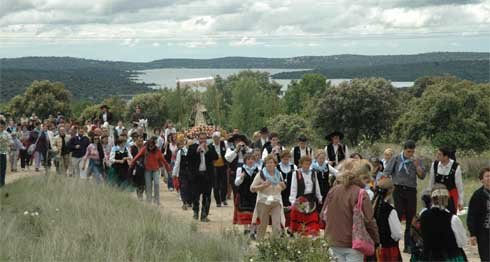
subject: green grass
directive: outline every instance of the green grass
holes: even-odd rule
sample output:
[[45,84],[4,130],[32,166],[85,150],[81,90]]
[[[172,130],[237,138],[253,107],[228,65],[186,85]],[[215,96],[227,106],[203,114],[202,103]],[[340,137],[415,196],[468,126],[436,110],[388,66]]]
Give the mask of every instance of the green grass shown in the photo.
[[177,221],[171,217],[163,215],[153,206],[148,206],[139,202],[127,193],[108,186],[97,185],[90,181],[52,176],[37,176],[16,181],[0,190],[0,250],[0,261],[241,261],[245,255],[247,244],[241,239],[232,234],[208,234],[198,233],[196,224],[188,224]]

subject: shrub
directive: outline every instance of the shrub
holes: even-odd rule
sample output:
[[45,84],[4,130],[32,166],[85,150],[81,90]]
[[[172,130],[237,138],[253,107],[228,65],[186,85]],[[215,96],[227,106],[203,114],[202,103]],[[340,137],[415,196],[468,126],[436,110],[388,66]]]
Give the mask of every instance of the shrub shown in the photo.
[[294,261],[323,262],[334,261],[329,249],[328,243],[323,239],[315,239],[300,237],[293,238],[271,238],[258,242],[257,247],[257,253],[249,258],[249,262],[260,261]]

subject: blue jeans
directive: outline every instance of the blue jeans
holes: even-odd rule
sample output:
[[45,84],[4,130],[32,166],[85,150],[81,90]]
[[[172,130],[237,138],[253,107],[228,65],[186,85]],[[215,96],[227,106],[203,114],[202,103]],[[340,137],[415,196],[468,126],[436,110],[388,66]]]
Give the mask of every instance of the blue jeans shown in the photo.
[[89,159],[89,163],[86,174],[88,178],[89,174],[93,174],[97,184],[100,184],[102,181],[102,166],[100,162],[98,163],[96,163],[96,161],[92,159]]
[[7,165],[7,155],[5,154],[0,154],[0,187],[4,186],[5,184],[6,169]]
[[[150,204],[152,201],[152,192],[154,189],[153,201],[154,203],[159,205],[160,203],[160,198],[159,193],[160,189],[159,184],[160,171],[159,170],[153,171],[149,170],[145,170],[145,181],[146,189],[145,187],[146,193],[146,197],[147,200]],[[152,181],[153,183],[153,188],[152,185]]]
[[351,248],[333,247],[331,247],[331,249],[338,262],[363,262],[364,258],[364,255],[358,251]]

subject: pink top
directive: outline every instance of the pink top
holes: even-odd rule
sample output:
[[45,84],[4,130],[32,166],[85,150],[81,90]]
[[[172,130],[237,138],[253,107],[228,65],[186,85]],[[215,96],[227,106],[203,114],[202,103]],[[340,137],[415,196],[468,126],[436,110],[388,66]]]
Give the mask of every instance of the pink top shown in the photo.
[[92,143],[87,148],[86,153],[84,157],[84,159],[85,159],[100,160],[99,151],[98,153],[97,147],[96,145]]

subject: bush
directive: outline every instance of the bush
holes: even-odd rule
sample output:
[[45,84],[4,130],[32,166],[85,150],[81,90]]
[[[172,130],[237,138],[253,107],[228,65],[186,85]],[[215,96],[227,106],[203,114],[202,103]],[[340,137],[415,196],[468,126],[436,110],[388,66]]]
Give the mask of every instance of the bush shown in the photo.
[[294,261],[323,262],[334,261],[333,257],[330,252],[328,244],[324,239],[315,239],[301,237],[293,238],[271,238],[258,242],[257,247],[257,253],[249,258],[249,262],[260,261]]

